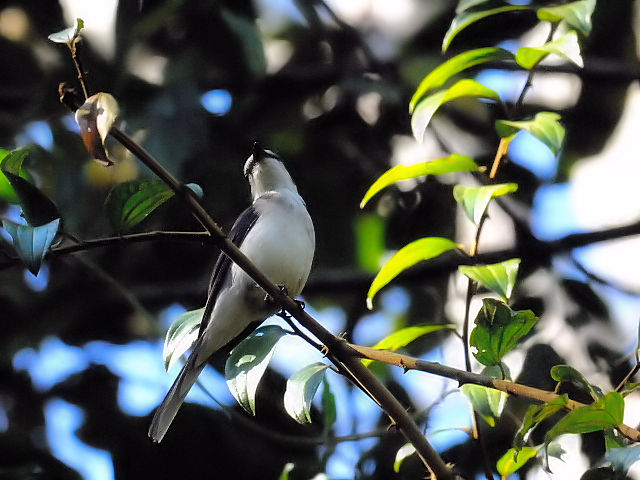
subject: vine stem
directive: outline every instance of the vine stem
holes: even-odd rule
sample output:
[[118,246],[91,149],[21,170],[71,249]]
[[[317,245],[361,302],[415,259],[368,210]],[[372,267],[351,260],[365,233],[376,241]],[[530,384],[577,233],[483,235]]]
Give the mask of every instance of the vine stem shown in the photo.
[[[418,456],[434,478],[444,480],[455,479],[454,474],[427,440],[413,419],[398,400],[362,363],[355,352],[344,339],[335,336],[302,309],[295,300],[287,296],[254,265],[227,236],[201,205],[194,193],[167,170],[150,154],[120,129],[112,126],[109,134],[143,163],[159,178],[173,190],[176,194],[189,208],[192,214],[209,234],[213,243],[259,285],[271,298],[294,317],[326,347],[328,355],[340,370],[346,371],[359,387],[376,402],[391,419],[393,423],[416,449]],[[61,91],[61,102],[68,106],[76,106],[72,91],[63,89]]]

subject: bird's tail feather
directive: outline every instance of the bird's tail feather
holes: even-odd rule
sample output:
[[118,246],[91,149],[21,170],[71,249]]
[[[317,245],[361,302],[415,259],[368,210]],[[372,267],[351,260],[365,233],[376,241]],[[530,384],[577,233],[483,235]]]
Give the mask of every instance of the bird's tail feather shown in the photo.
[[186,396],[206,364],[206,361],[196,366],[197,348],[193,352],[177,377],[162,403],[156,411],[153,418],[147,435],[156,443],[161,442],[176,415]]

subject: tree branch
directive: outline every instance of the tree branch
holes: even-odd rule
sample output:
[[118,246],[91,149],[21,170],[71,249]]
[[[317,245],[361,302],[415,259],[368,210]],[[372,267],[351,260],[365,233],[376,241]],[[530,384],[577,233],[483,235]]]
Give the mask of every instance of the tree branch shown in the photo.
[[[504,380],[489,377],[461,370],[434,362],[427,361],[394,352],[356,345],[348,344],[352,349],[358,353],[361,358],[373,360],[401,367],[406,371],[411,370],[417,370],[456,380],[461,384],[474,384],[502,391],[514,395],[542,402],[548,402],[560,396],[555,393]],[[626,425],[622,424],[617,427],[624,436],[635,442],[640,441],[640,431]],[[570,399],[565,407],[570,410],[585,406],[585,404]]]

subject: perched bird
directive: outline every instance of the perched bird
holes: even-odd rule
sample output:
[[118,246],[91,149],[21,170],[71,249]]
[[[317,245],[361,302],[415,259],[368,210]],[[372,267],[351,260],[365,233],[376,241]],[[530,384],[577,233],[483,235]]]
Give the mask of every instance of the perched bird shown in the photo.
[[[312,221],[292,179],[280,158],[274,153],[255,144],[253,152],[244,165],[244,174],[250,184],[253,203],[238,218],[230,231],[229,238],[271,281],[285,289],[288,294],[294,297],[300,294],[308,278],[315,250],[315,235]],[[278,307],[254,281],[222,252],[214,267],[199,334],[188,359],[162,403],[156,411],[148,432],[149,437],[156,443],[162,440],[190,389],[211,356],[223,347],[235,344],[247,335],[269,316],[277,312]]]

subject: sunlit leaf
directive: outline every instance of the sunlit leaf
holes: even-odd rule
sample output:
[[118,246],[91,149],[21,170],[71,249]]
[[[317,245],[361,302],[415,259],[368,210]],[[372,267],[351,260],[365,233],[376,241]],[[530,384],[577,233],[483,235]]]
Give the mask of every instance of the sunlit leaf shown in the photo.
[[586,392],[590,394],[593,400],[597,400],[603,396],[603,393],[600,388],[589,383],[585,377],[580,372],[568,365],[556,365],[551,368],[550,374],[552,378],[558,382],[569,382]]
[[0,199],[3,199],[9,203],[15,204],[19,203],[19,199],[15,191],[10,182],[4,173],[5,171],[21,177],[28,181],[32,178],[22,167],[22,163],[31,151],[31,147],[25,147],[11,151],[0,149]]
[[416,452],[415,448],[412,443],[408,443],[400,447],[396,453],[394,464],[394,470],[397,474],[400,470],[401,466],[405,459],[412,455]]
[[531,405],[526,412],[519,430],[515,434],[513,444],[517,452],[524,447],[525,438],[531,430],[537,426],[540,422],[564,409],[569,401],[568,394],[564,394],[552,400],[541,405]]
[[438,159],[432,161],[419,163],[414,165],[398,165],[388,170],[377,179],[367,191],[360,204],[360,208],[364,208],[371,198],[383,189],[395,183],[400,181],[422,177],[428,175],[438,175],[455,172],[466,171],[476,171],[480,168],[472,159],[466,156],[458,154],[452,154],[447,157]]
[[492,198],[515,192],[519,186],[514,183],[508,183],[506,184],[500,184],[477,187],[468,187],[460,185],[455,186],[453,192],[454,198],[463,208],[468,217],[478,226]]
[[494,292],[501,296],[504,302],[507,303],[512,293],[520,263],[520,259],[515,258],[497,264],[470,266],[460,266],[459,271],[463,274],[482,285],[489,290]]
[[613,448],[605,453],[605,461],[611,462],[615,469],[627,475],[629,468],[640,459],[640,444],[623,448]]
[[334,394],[332,393],[330,385],[325,375],[322,380],[323,384],[322,399],[322,407],[324,419],[324,429],[330,429],[335,422],[337,418],[336,400]]
[[[508,399],[508,394],[502,391],[473,384],[466,384],[459,388],[468,398],[474,410],[490,427],[495,427],[496,419],[500,417]],[[487,366],[483,369],[481,374],[488,377],[510,380],[510,374],[506,365]]]
[[193,344],[197,340],[199,328],[205,308],[201,308],[196,310],[186,312],[180,315],[172,324],[168,330],[165,339],[163,351],[163,357],[166,371],[169,371],[177,361]]
[[576,29],[585,35],[589,34],[592,28],[591,17],[596,4],[596,0],[581,0],[563,5],[552,7],[547,7],[538,9],[537,14],[538,18],[543,21],[547,21],[555,23],[563,21],[568,25]]
[[117,102],[113,96],[107,93],[101,92],[89,97],[81,107],[76,110],[75,117],[77,123],[85,146],[94,159],[107,166],[114,164],[108,157],[104,145],[105,140],[119,112],[119,107]]
[[554,154],[557,154],[562,146],[565,134],[565,129],[559,121],[561,115],[551,112],[538,112],[533,120],[518,121],[497,120],[495,124],[496,130],[499,136],[503,138],[507,138],[511,137],[521,130],[526,130],[543,142]]
[[4,228],[11,236],[13,240],[13,245],[18,255],[30,272],[37,276],[40,269],[42,262],[56,235],[60,224],[60,219],[55,219],[49,223],[35,227],[30,225],[22,225],[3,219],[2,224]]
[[538,452],[538,448],[532,447],[524,447],[518,452],[513,448],[509,449],[498,461],[496,465],[497,471],[503,478],[514,473],[527,463],[528,461],[536,456]]
[[113,228],[119,231],[125,231],[138,224],[157,208],[173,196],[174,192],[163,182],[159,180],[135,180],[116,185],[107,196],[105,203],[105,212]]
[[554,427],[549,430],[545,436],[545,443],[547,444],[552,440],[560,435],[568,433],[580,434],[603,430],[617,427],[623,422],[624,408],[624,400],[621,394],[614,392],[609,392],[603,397],[592,404],[577,408],[571,411],[560,420]]
[[18,198],[18,202],[22,208],[22,212],[28,223],[32,226],[38,227],[49,223],[56,219],[60,219],[61,215],[56,206],[49,198],[36,187],[22,177],[7,171],[3,172],[11,185]]
[[51,42],[58,43],[71,44],[79,36],[79,32],[84,28],[84,24],[83,19],[77,18],[74,26],[65,29],[55,33],[49,35],[48,38]]
[[284,405],[288,414],[299,423],[303,424],[312,422],[310,412],[311,403],[320,383],[323,379],[328,365],[318,362],[307,366],[295,373],[288,379],[284,396]]
[[519,49],[516,54],[515,59],[517,63],[526,69],[532,69],[549,54],[556,54],[572,62],[578,66],[583,68],[583,62],[578,41],[577,34],[575,31],[571,31],[563,36],[547,43],[540,47],[524,47]]
[[456,13],[460,13],[466,10],[477,6],[483,3],[487,3],[491,0],[459,0],[456,10]]
[[501,6],[503,7],[493,8],[486,10],[476,10],[472,11],[466,10],[456,15],[451,24],[443,39],[442,46],[442,51],[445,52],[454,38],[463,30],[472,24],[487,17],[506,12],[528,9],[530,7],[524,6]]
[[[393,333],[381,340],[372,347],[377,349],[395,351],[404,347],[418,338],[427,334],[446,329],[455,330],[456,326],[453,324],[443,324],[439,325],[417,325],[404,328]],[[362,360],[365,365],[368,365],[373,361],[368,359]]]
[[494,91],[486,87],[477,81],[469,79],[462,79],[448,89],[442,90],[432,94],[424,98],[418,103],[413,112],[411,119],[412,132],[418,142],[423,142],[424,133],[431,119],[438,109],[445,103],[458,99],[466,97],[480,98],[497,101],[501,101],[499,95]]
[[273,325],[260,327],[233,349],[225,364],[225,376],[227,384],[232,394],[245,411],[255,416],[255,398],[258,385],[264,373],[273,354],[274,348],[280,338],[288,333],[280,327]]
[[498,300],[490,298],[484,298],[483,305],[475,320],[475,327],[470,336],[470,345],[476,349],[474,355],[478,361],[484,365],[499,365],[504,355],[516,347],[518,343],[533,327],[539,320],[531,310],[515,311],[510,308],[504,303]]
[[548,456],[556,458],[564,462],[564,459],[561,457],[567,453],[558,442],[551,442],[547,447],[546,452]]
[[283,469],[279,478],[279,480],[288,480],[289,478],[289,473],[293,470],[295,466],[294,463],[288,462],[290,463],[286,463]]
[[255,22],[228,9],[223,7],[219,7],[221,12],[222,18],[240,44],[244,55],[244,61],[250,67],[251,71],[254,75],[263,75],[266,71],[266,61],[261,36],[257,29]]
[[400,273],[414,265],[422,261],[434,258],[449,250],[462,248],[461,246],[446,238],[438,237],[428,237],[413,242],[400,249],[381,269],[373,281],[367,294],[367,305],[369,309],[373,309],[373,299],[377,292],[385,286]]
[[466,51],[448,60],[431,71],[420,83],[410,102],[409,111],[412,112],[422,97],[430,90],[441,87],[453,76],[462,71],[482,63],[509,59],[513,59],[513,54],[506,50],[500,48],[490,47]]

